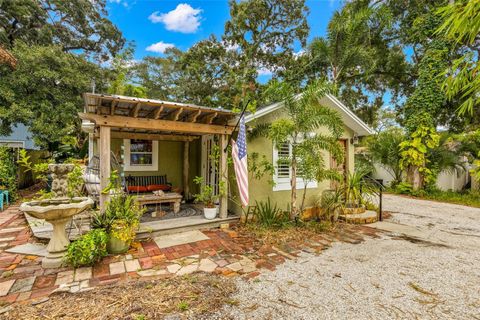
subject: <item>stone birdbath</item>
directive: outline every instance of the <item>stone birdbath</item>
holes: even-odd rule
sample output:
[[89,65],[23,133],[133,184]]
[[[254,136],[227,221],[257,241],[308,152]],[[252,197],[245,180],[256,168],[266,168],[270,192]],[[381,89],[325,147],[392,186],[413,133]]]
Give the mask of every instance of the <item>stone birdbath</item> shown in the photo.
[[53,228],[52,236],[47,247],[48,254],[42,261],[42,268],[58,268],[62,266],[64,256],[67,248],[70,242],[65,229],[66,225],[71,220],[73,216],[93,206],[93,200],[87,197],[78,197],[69,199],[53,199],[34,201],[24,203],[20,206],[20,210],[38,219],[43,219],[52,224]]
[[66,196],[67,192],[67,174],[72,171],[74,166],[69,164],[50,164],[49,169],[53,178],[52,185],[52,190],[55,195],[53,199],[40,200],[21,203],[20,210],[38,219],[43,219],[52,224],[53,230],[51,238],[47,247],[48,254],[42,261],[42,268],[58,268],[62,266],[65,253],[70,242],[65,230],[67,223],[76,215],[93,206],[93,200],[87,197],[79,197],[69,198]]

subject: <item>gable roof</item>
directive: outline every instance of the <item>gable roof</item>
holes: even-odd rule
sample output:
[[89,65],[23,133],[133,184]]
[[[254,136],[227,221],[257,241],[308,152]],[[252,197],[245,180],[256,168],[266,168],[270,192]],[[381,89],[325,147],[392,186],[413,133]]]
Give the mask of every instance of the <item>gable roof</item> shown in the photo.
[[[335,110],[340,114],[345,125],[352,130],[353,130],[356,135],[360,136],[364,136],[374,134],[373,130],[347,107],[334,96],[330,94],[328,94],[321,99],[322,104]],[[283,107],[284,105],[283,101],[281,101],[267,106],[256,111],[256,113],[247,115],[245,118],[246,123],[250,122],[254,120],[262,117]]]

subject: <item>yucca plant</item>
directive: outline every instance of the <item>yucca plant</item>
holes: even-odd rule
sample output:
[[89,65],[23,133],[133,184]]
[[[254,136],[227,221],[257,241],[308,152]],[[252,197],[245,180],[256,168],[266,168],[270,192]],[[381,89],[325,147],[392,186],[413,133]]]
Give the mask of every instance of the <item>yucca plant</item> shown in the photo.
[[289,217],[288,212],[284,211],[277,207],[277,204],[272,204],[269,197],[266,201],[259,201],[261,202],[256,201],[256,208],[254,212],[254,216],[257,223],[263,226],[268,228],[275,227],[280,227],[284,225],[289,222]]

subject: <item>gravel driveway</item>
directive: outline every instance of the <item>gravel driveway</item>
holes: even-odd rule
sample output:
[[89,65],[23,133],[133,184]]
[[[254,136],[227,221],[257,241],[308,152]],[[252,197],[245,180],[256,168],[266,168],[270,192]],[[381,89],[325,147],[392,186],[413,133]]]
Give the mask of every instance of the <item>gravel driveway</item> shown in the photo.
[[442,203],[412,199],[386,194],[383,208],[394,213],[387,223],[378,223],[375,227],[390,230],[380,239],[370,239],[360,244],[335,243],[332,247],[318,256],[305,254],[295,261],[288,261],[273,272],[264,273],[252,281],[237,280],[239,291],[233,298],[239,304],[226,307],[216,316],[220,319],[431,319],[480,319],[480,209]]

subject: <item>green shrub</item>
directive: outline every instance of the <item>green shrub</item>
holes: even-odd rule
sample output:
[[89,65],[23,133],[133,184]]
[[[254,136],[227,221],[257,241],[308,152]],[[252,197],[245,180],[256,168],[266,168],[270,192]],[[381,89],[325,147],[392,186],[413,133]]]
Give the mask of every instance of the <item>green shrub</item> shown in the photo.
[[289,216],[287,211],[284,211],[278,208],[277,204],[273,205],[272,204],[269,197],[266,202],[260,201],[261,202],[256,201],[256,208],[254,212],[254,216],[257,223],[265,227],[281,227],[289,222]]
[[406,182],[402,182],[396,185],[394,190],[396,193],[403,194],[411,195],[413,192],[413,186],[410,184]]
[[17,167],[14,158],[14,154],[11,149],[4,147],[0,147],[0,189],[5,189],[9,190],[9,195],[12,202],[16,199],[17,191]]
[[93,229],[79,238],[68,246],[65,258],[68,264],[76,268],[82,266],[89,266],[100,260],[107,255],[107,235],[103,229]]

